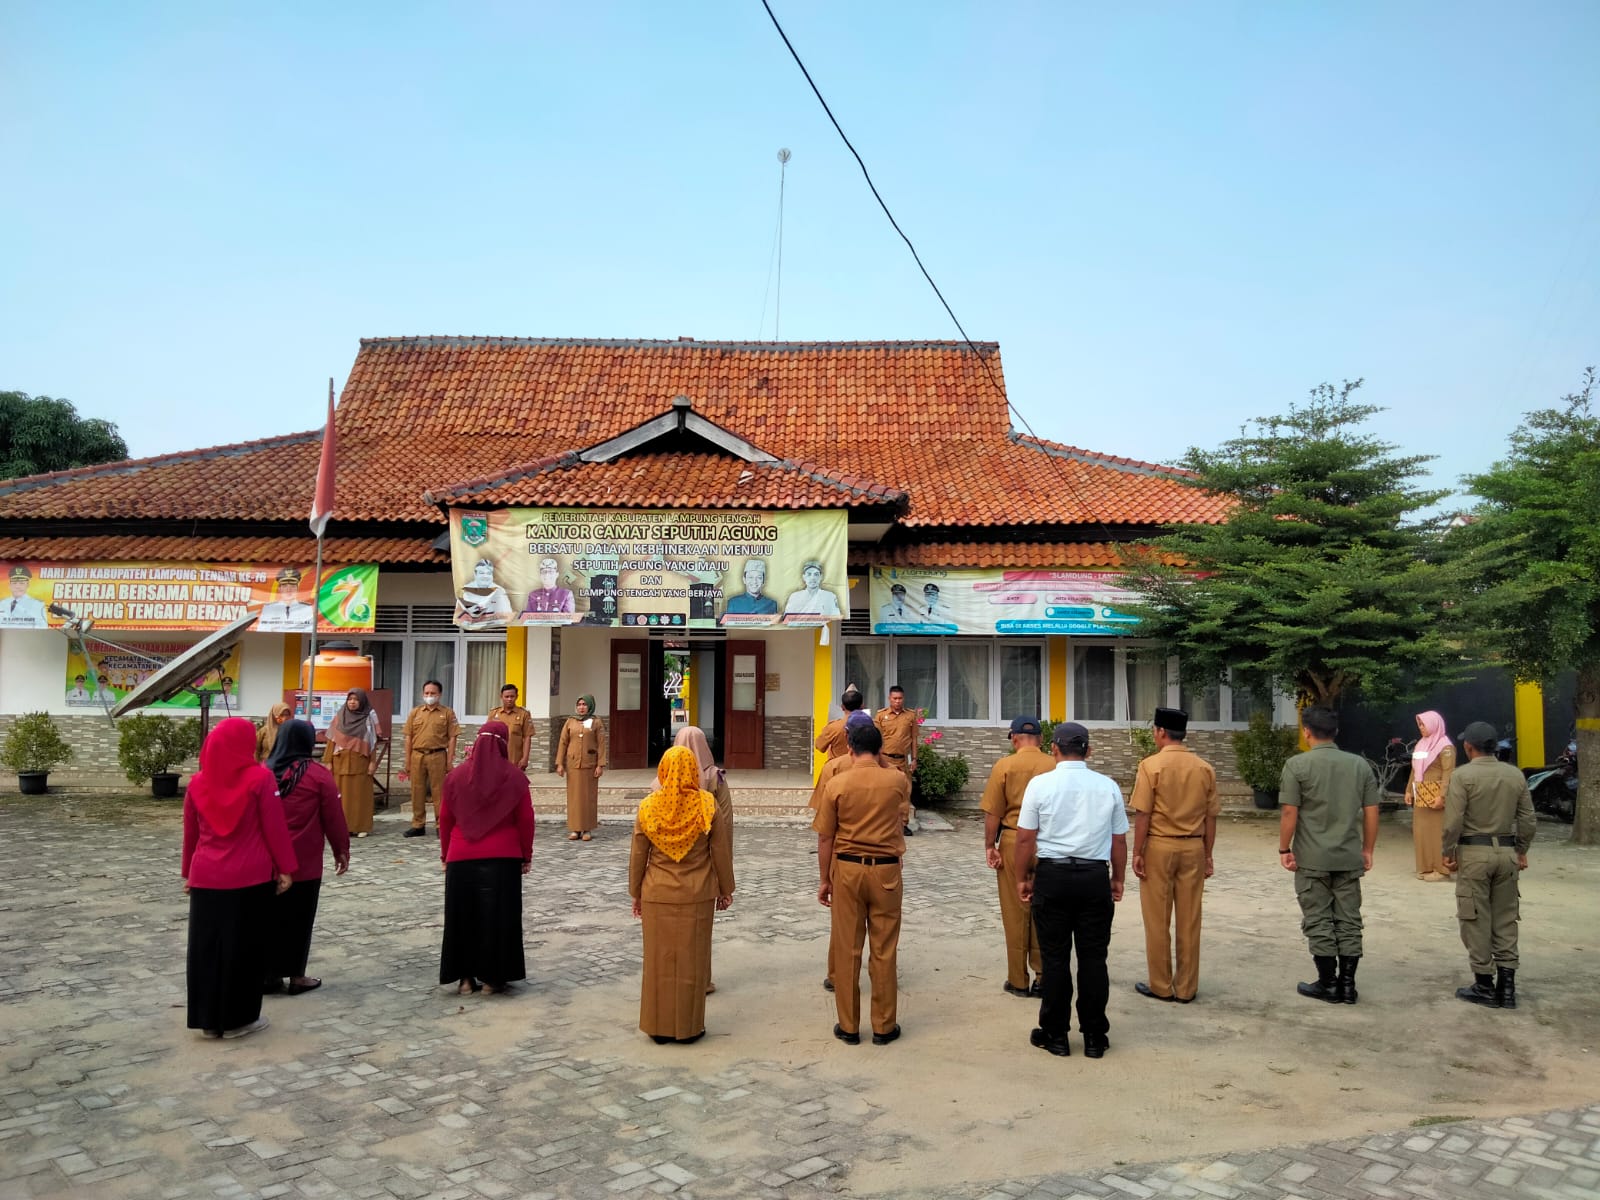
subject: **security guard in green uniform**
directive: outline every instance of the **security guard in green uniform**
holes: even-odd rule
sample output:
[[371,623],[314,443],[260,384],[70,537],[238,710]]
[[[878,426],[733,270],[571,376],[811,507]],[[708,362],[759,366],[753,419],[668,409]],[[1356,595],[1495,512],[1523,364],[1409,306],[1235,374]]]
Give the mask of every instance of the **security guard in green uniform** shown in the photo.
[[1442,851],[1444,866],[1456,872],[1457,916],[1463,943],[1469,955],[1475,983],[1456,990],[1458,999],[1489,1007],[1516,1008],[1515,975],[1518,967],[1519,873],[1528,866],[1527,851],[1537,828],[1530,792],[1521,770],[1494,757],[1497,735],[1494,726],[1481,721],[1470,724],[1460,735],[1468,762],[1453,773],[1445,797]]

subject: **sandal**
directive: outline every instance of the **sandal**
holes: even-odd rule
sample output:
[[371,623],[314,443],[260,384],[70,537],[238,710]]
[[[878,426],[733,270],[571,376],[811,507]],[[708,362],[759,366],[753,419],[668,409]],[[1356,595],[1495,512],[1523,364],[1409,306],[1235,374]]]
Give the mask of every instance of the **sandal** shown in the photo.
[[569,832],[567,839],[569,841],[576,841],[580,840],[580,834],[576,832]]
[[305,977],[305,982],[290,982],[286,990],[288,995],[293,996],[300,995],[318,988],[323,984],[321,978]]
[[458,986],[458,994],[463,996],[472,994],[478,990],[476,983],[469,979],[463,979]]
[[591,833],[585,832],[581,836],[581,841],[588,842],[592,841]]

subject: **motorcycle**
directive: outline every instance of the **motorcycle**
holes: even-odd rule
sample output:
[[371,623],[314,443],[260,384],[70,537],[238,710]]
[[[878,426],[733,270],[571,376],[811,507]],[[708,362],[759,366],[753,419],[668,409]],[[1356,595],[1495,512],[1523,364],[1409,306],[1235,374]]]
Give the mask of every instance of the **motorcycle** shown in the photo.
[[[1578,785],[1577,744],[1573,739],[1554,764],[1522,768],[1532,799],[1535,811],[1549,815],[1570,825],[1575,818]],[[1514,762],[1514,740],[1505,737],[1497,743],[1496,757],[1503,761]]]

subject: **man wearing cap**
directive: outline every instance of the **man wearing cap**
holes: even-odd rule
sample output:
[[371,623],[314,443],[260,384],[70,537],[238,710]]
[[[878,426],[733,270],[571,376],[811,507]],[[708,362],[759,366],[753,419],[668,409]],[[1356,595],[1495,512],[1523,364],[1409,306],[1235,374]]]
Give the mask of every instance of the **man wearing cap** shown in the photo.
[[276,598],[262,607],[257,626],[259,632],[310,632],[313,615],[312,605],[300,599],[301,570],[292,566],[281,568],[276,577]]
[[[1135,811],[1132,870],[1140,882],[1140,901],[1144,928],[1148,981],[1134,984],[1138,994],[1163,1001],[1192,1002],[1198,990],[1204,880],[1213,874],[1213,849],[1220,806],[1214,768],[1185,745],[1188,715],[1183,709],[1156,708],[1153,721],[1157,753],[1140,761],[1130,807]],[[1173,931],[1176,927],[1176,953],[1174,966]]]
[[947,606],[942,602],[940,589],[938,585],[930,582],[923,587],[924,611],[921,620],[926,623],[951,624],[954,619]]
[[1302,913],[1302,930],[1308,941],[1318,977],[1315,983],[1298,983],[1298,994],[1332,1003],[1357,1003],[1355,976],[1362,953],[1361,878],[1372,865],[1378,829],[1379,793],[1375,774],[1365,758],[1339,750],[1334,741],[1339,729],[1337,714],[1325,706],[1311,706],[1301,713],[1301,726],[1308,750],[1289,759],[1281,774],[1279,853],[1281,864],[1295,875],[1295,891]]
[[[916,712],[905,707],[905,692],[896,684],[889,689],[887,707],[878,710],[873,719],[882,737],[882,755],[890,767],[901,771],[909,782],[913,780],[916,768],[918,718]],[[910,834],[918,829],[914,807],[903,832]]]
[[906,623],[914,620],[914,614],[907,600],[907,590],[904,584],[896,582],[890,588],[890,601],[880,606],[879,621],[887,623]]
[[848,684],[840,699],[840,705],[843,712],[842,716],[827,723],[814,742],[816,751],[827,754],[829,760],[847,756],[849,752],[845,732],[846,722],[852,713],[861,709],[864,699],[854,683]]
[[508,683],[501,690],[501,704],[488,715],[488,721],[500,721],[507,726],[507,751],[509,761],[526,772],[536,726],[529,710],[518,705],[519,690],[514,684]]
[[1456,989],[1457,998],[1488,1007],[1516,1009],[1515,975],[1518,968],[1519,872],[1528,868],[1527,851],[1536,833],[1536,818],[1526,780],[1519,768],[1496,759],[1497,730],[1486,721],[1470,723],[1461,736],[1468,762],[1453,772],[1445,794],[1442,854],[1445,866],[1456,872],[1457,918],[1474,977],[1473,985]]
[[909,799],[909,783],[901,773],[876,764],[883,738],[875,726],[865,721],[850,726],[849,737],[853,766],[839,773],[824,790],[812,825],[818,835],[819,903],[831,909],[830,973],[835,985],[837,1021],[832,1032],[845,1044],[860,1043],[860,970],[863,942],[869,946],[872,1042],[884,1046],[901,1036],[897,1016],[897,951],[903,899],[901,860],[905,846],[902,832],[903,810]]
[[[1055,760],[1040,748],[1041,728],[1037,717],[1019,716],[1012,719],[1009,737],[1014,752],[1000,759],[991,770],[980,806],[985,814],[984,841],[986,864],[997,873],[1000,905],[1007,957],[1007,978],[1002,990],[1017,997],[1039,996],[1040,953],[1033,926],[1031,908],[1019,899],[1015,849],[1017,822],[1027,784],[1036,777],[1054,770]],[[1029,967],[1035,977],[1030,989]]]
[[1077,1009],[1086,1057],[1101,1058],[1109,1047],[1106,1005],[1110,990],[1106,962],[1115,904],[1123,895],[1128,823],[1120,790],[1111,778],[1087,769],[1088,729],[1074,721],[1056,725],[1052,738],[1053,770],[1028,782],[1018,817],[1015,852],[1019,900],[1030,904],[1042,958],[1040,1025],[1030,1033],[1030,1044],[1058,1056],[1070,1055],[1068,1037],[1073,990],[1070,960],[1075,947],[1077,956]]
[[71,705],[89,705],[94,703],[94,696],[86,686],[86,677],[81,674],[74,676],[74,687],[66,694],[66,704]]
[[541,586],[529,592],[522,613],[573,613],[575,609],[574,595],[570,589],[559,586],[559,564],[556,559],[547,557],[540,560],[538,570]]
[[0,601],[0,628],[49,628],[44,603],[28,594],[33,575],[26,564],[18,563],[9,570],[10,597]]

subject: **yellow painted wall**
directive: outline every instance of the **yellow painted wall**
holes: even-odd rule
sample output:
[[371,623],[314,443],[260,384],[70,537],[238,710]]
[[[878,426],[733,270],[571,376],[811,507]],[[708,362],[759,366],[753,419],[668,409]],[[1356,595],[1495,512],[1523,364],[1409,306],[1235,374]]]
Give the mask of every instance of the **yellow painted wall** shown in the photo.
[[302,663],[300,635],[295,634],[283,634],[282,639],[283,650],[282,665],[282,687],[286,690],[299,689]]
[[1516,753],[1519,767],[1537,767],[1545,764],[1545,732],[1542,688],[1538,682],[1519,681],[1515,686],[1514,704]]
[[506,631],[506,681],[518,686],[519,703],[526,707],[526,697],[529,691],[527,679],[527,631],[525,627],[511,626]]
[[[833,647],[822,640],[825,629],[819,629],[814,632],[813,661],[812,671],[813,681],[813,697],[812,712],[814,737],[829,720],[834,689],[833,674]],[[813,748],[813,781],[818,778],[827,756]]]
[[1048,637],[1049,688],[1047,720],[1058,722],[1065,720],[1067,712],[1068,639],[1063,636]]

